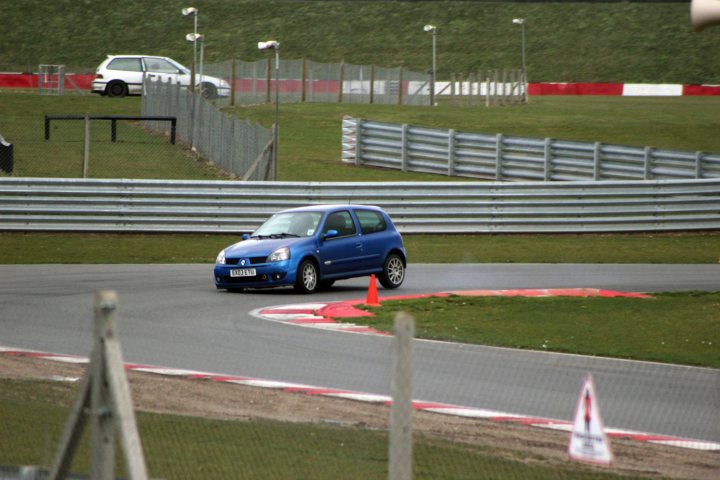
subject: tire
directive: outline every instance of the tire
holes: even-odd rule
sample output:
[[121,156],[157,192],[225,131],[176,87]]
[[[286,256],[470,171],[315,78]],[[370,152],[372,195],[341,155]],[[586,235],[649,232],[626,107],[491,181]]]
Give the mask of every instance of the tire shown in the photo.
[[201,87],[201,90],[203,98],[210,99],[210,100],[218,98],[217,89],[214,84],[208,83],[203,83]]
[[310,259],[305,259],[299,265],[296,277],[296,282],[294,286],[295,290],[299,293],[306,294],[310,294],[318,290],[319,284],[319,279],[318,270],[315,264]]
[[112,97],[119,97],[117,98],[125,97],[128,93],[128,89],[127,85],[122,81],[118,80],[114,80],[107,84],[106,89],[107,96]]
[[385,289],[394,289],[399,287],[403,282],[405,274],[405,267],[402,259],[397,253],[391,253],[386,258],[383,266],[383,270],[379,277],[380,282]]

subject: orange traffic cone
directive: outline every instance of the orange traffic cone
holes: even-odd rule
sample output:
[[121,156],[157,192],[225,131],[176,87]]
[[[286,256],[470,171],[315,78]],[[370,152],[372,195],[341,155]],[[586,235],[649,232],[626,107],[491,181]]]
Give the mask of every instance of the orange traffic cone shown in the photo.
[[371,274],[367,297],[365,304],[369,306],[380,306],[377,289],[376,282],[376,278],[374,274]]

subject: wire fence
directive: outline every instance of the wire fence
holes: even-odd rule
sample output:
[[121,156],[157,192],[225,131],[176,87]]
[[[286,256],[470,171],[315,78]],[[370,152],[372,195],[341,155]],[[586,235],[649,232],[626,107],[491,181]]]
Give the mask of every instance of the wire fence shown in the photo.
[[251,62],[235,60],[204,66],[204,73],[226,80],[231,86],[232,92],[230,96],[220,100],[221,105],[235,104],[244,105],[273,102],[277,87],[279,103],[317,102],[322,103],[355,103],[401,105],[430,105],[430,75],[411,71],[402,67],[388,68],[371,65],[356,65],[345,63],[323,63],[304,59],[290,60],[280,59],[279,70],[275,71],[274,59]]
[[[194,151],[210,161],[215,167],[245,180],[274,180],[278,174],[273,153],[273,131],[251,122],[226,115],[218,109],[214,103],[183,87],[169,83],[157,82],[145,79],[141,110],[144,115],[162,115],[177,118],[177,137]],[[143,124],[151,130],[167,136],[171,135],[170,126],[165,122],[148,121]]]
[[[569,344],[586,352],[628,352],[651,336],[642,328],[654,315],[665,332],[690,320],[694,327],[711,320],[717,296],[690,295],[682,310],[671,308],[682,296],[630,297],[516,298],[454,296],[428,300],[439,321],[425,315],[415,332],[445,324],[451,338],[464,338],[475,329],[482,338],[500,338],[525,349],[501,349],[450,342],[412,341],[411,370],[398,368],[397,341],[387,335],[360,335],[329,331],[333,322],[318,319],[317,330],[279,324],[278,319],[308,325],[314,311],[328,301],[327,297],[313,298],[313,305],[300,305],[284,292],[237,295],[204,291],[201,278],[209,279],[206,266],[155,266],[153,273],[135,266],[112,267],[113,281],[126,290],[118,309],[118,324],[144,455],[151,478],[180,479],[272,478],[359,479],[418,478],[574,479],[601,480],[640,478],[712,479],[718,470],[717,369],[546,353]],[[21,305],[37,314],[0,323],[0,431],[0,464],[51,466],[78,394],[88,355],[96,338],[88,315],[78,314],[98,283],[108,283],[108,266],[22,266],[18,270],[2,266],[2,287],[20,298],[5,302],[7,313]],[[588,371],[595,379],[590,416],[593,437],[603,432],[616,460],[604,471],[567,460],[573,422],[585,404],[578,401]],[[716,333],[692,334],[692,325],[681,337],[665,336],[666,347],[644,347],[641,354],[660,359],[677,352],[679,361],[697,360],[717,363]],[[404,470],[394,470],[391,401],[402,388],[407,409],[401,433],[406,443]],[[267,309],[265,321],[245,316],[244,304],[260,297],[269,304],[296,303],[286,308]],[[91,450],[101,442],[82,442],[69,471],[90,472]],[[93,282],[65,282],[62,297],[40,300],[36,291],[67,278],[85,278]],[[430,270],[441,285],[470,271],[459,266]],[[13,346],[27,341],[30,330],[35,346],[47,353],[60,350],[71,355],[31,352]],[[148,283],[173,281],[172,288],[137,290],[138,276]],[[96,408],[81,410],[87,420],[86,435],[98,417],[108,419]],[[632,321],[627,316],[646,319],[633,329],[620,328],[609,343],[601,338]],[[525,270],[525,284],[543,284],[539,268]],[[362,295],[364,284],[349,282],[337,289]],[[1,479],[36,478],[0,468]],[[510,275],[512,268],[487,267],[488,274]],[[198,324],[198,317],[213,304],[216,314]],[[344,330],[361,331],[362,321],[346,325]],[[118,466],[125,453],[117,442]],[[605,431],[596,430],[601,414]],[[397,389],[403,378],[409,385]]]

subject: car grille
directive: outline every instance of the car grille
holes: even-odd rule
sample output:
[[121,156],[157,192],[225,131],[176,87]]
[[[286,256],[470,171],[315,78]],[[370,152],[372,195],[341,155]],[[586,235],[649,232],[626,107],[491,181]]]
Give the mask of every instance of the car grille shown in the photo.
[[[264,257],[250,257],[249,260],[249,264],[252,265],[260,264],[265,263],[265,261],[267,257],[263,256]],[[226,258],[226,265],[236,265],[240,262],[240,258]]]

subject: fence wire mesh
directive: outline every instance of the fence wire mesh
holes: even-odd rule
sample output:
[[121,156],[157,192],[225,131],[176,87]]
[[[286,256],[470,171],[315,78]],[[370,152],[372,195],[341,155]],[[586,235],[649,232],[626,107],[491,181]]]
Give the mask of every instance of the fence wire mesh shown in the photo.
[[[280,303],[266,294],[245,294],[226,305],[220,294],[191,298],[198,287],[185,280],[175,293],[163,289],[163,301],[174,305],[172,322],[148,305],[121,304],[118,324],[133,398],[148,469],[152,478],[181,479],[271,478],[276,479],[390,479],[390,399],[393,381],[393,340],[387,337],[307,330],[243,316],[238,305],[262,296],[266,303]],[[553,333],[560,323],[587,322],[586,310],[617,299],[485,299],[487,309],[473,320],[488,338],[505,321],[492,310],[536,312],[523,336],[507,338],[536,351],[489,348],[458,343],[416,342],[414,346],[413,400],[412,429],[412,478],[579,479],[601,480],[653,478],[712,479],[718,470],[718,369],[544,353],[561,346],[563,339]],[[0,446],[0,464],[20,464],[50,466],[86,365],[67,357],[48,359],[36,352],[0,351]],[[33,342],[36,348],[88,355],[95,337],[88,318],[69,314],[69,299],[54,310],[50,330],[48,313],[0,324],[1,346],[26,343],[29,332],[65,331]],[[593,373],[599,407],[614,457],[614,464],[603,470],[568,461],[569,425],[576,415],[586,373]],[[666,299],[624,299],[614,305],[622,311],[664,311],[665,318],[673,318]],[[706,344],[718,336],[708,331],[704,336],[668,341],[663,351],[680,350],[686,341],[693,342],[695,352],[709,361],[717,348]],[[14,294],[29,299],[49,281],[14,276]],[[88,472],[91,446],[87,429],[71,471]],[[202,334],[197,334],[197,318],[212,303],[225,313],[205,321]],[[53,279],[58,275],[81,275],[78,267],[64,266],[56,271],[44,266],[36,270]],[[78,298],[92,298],[77,282],[64,287],[66,294]],[[587,348],[600,341],[598,325],[586,331]],[[435,300],[462,310],[467,297]],[[471,319],[455,318],[448,331],[461,332]],[[436,270],[434,280],[443,283],[456,274],[451,267],[443,274]],[[187,268],[158,267],[167,275],[192,272]],[[119,279],[129,282],[135,268],[118,269]],[[363,290],[364,282],[346,282],[341,290]],[[122,297],[127,299],[158,295],[158,289]],[[107,265],[83,270],[97,279]],[[692,307],[702,318],[710,319],[701,302]],[[0,285],[7,292],[9,270],[5,267]],[[299,301],[283,292],[274,292],[290,303]],[[619,332],[619,336],[640,338],[642,333]],[[118,476],[124,473],[118,444]],[[685,443],[679,438],[698,439],[695,444]],[[541,311],[553,311],[551,317],[542,317]],[[260,332],[276,326],[273,334]]]
[[[303,59],[281,59],[278,74],[278,88],[277,92],[280,103],[292,103],[307,102],[328,103],[430,105],[430,75],[401,68],[388,68],[371,65],[355,65],[347,63],[324,63]],[[204,70],[206,74],[222,78],[235,87],[233,94],[216,102],[222,105],[228,105],[233,101],[238,105],[249,105],[261,103],[271,103],[275,101],[276,83],[275,57],[268,57],[268,59],[251,62],[239,61],[230,61],[205,66]],[[233,64],[236,70],[233,76]]]

